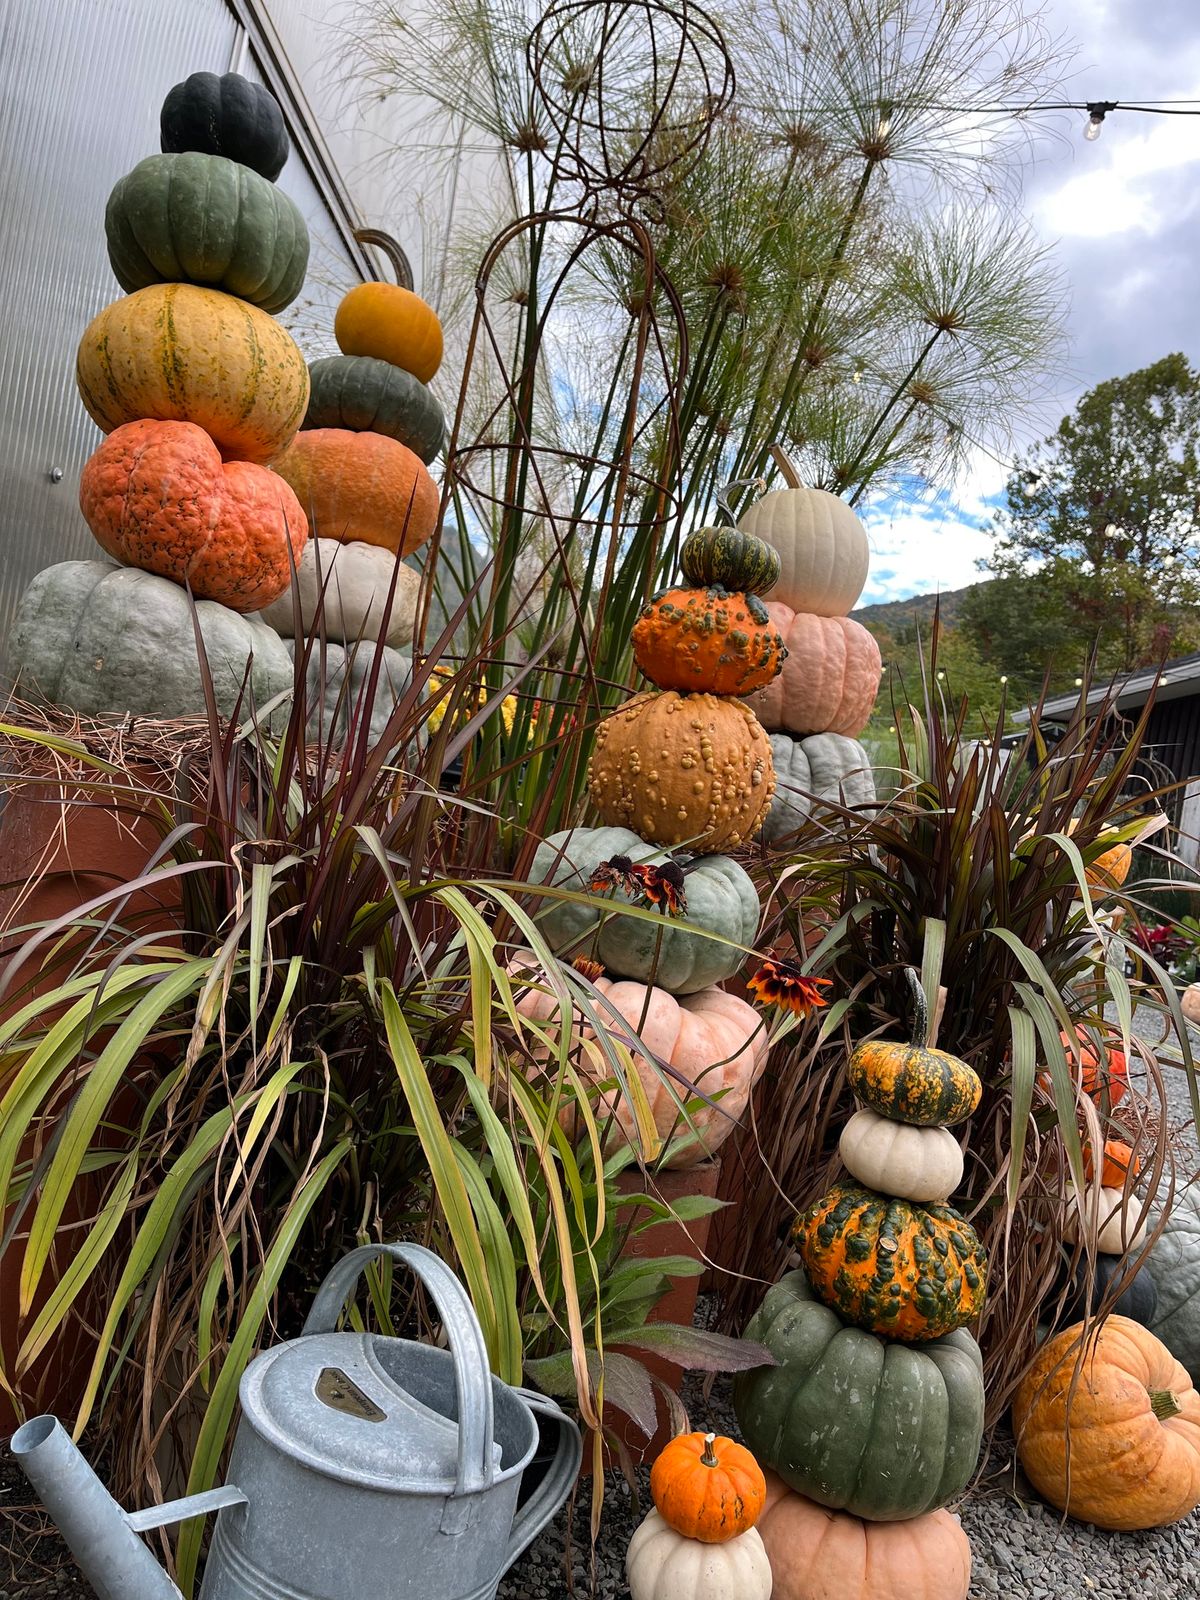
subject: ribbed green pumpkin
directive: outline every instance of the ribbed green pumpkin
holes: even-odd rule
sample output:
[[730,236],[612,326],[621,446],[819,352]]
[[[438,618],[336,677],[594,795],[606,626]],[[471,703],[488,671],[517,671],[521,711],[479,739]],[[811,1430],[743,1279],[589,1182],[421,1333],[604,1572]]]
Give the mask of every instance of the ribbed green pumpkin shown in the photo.
[[744,1438],[761,1465],[771,1468],[796,1491],[820,1503],[876,1522],[914,1518],[954,1499],[966,1487],[977,1462],[983,1430],[984,1398],[981,1357],[975,1341],[964,1329],[921,1345],[891,1343],[845,1323],[814,1296],[803,1272],[795,1270],[773,1287],[745,1330],[745,1337],[765,1344],[779,1364],[739,1374],[734,1383],[734,1405]]
[[303,425],[304,429],[339,428],[357,432],[376,432],[387,436],[410,448],[424,463],[430,463],[440,450],[444,434],[444,416],[441,406],[424,383],[391,362],[371,357],[338,355],[310,363],[311,394],[308,412]]
[[706,527],[694,531],[684,542],[680,557],[682,571],[688,582],[697,587],[721,587],[733,593],[766,594],[778,580],[781,565],[778,553],[763,540],[732,527]]
[[218,155],[189,152],[150,156],[115,184],[107,203],[105,227],[110,264],[122,288],[129,293],[162,282],[186,282],[221,290],[275,314],[298,295],[307,269],[310,239],[304,218],[289,196],[250,168]]

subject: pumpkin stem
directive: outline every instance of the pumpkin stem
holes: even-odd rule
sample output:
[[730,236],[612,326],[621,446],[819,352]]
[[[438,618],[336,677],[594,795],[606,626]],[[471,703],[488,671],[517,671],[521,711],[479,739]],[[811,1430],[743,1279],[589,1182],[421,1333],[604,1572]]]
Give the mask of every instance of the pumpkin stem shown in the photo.
[[1152,1411],[1158,1420],[1164,1421],[1180,1413],[1182,1409],[1172,1392],[1168,1390],[1151,1390],[1149,1394]]
[[737,515],[731,503],[731,495],[733,491],[743,488],[754,489],[760,496],[767,488],[766,480],[760,477],[731,480],[723,485],[715,496],[715,502],[719,510],[728,518],[731,525],[736,525]]
[[804,487],[802,479],[795,466],[779,444],[771,444],[770,449],[770,454],[789,489],[799,489]]
[[704,1450],[700,1457],[700,1464],[710,1468],[715,1468],[718,1464],[718,1458],[713,1450],[716,1434],[710,1432],[705,1435]]
[[905,976],[913,995],[914,1007],[914,1018],[911,1042],[914,1047],[923,1047],[927,1044],[929,1029],[929,1012],[926,994],[915,969],[909,966],[905,971]]
[[406,253],[393,236],[382,230],[370,228],[354,230],[354,239],[360,243],[373,246],[385,256],[393,268],[398,285],[410,291],[414,291],[415,283],[412,268]]

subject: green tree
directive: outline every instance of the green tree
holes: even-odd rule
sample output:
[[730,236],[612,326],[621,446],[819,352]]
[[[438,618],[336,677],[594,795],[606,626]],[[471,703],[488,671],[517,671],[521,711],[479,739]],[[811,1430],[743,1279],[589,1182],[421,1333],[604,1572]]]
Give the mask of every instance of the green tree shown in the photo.
[[1097,640],[1102,668],[1126,670],[1193,647],[1198,634],[1195,608],[1200,599],[1200,376],[1182,354],[1172,354],[1144,369],[1105,382],[1088,392],[1050,438],[1019,459],[1006,487],[1007,508],[997,515],[996,543],[988,567],[998,578],[1011,580],[1007,590],[979,597],[970,609],[976,634],[986,621],[993,627],[1006,611],[1025,647],[1034,642],[1041,619],[1054,618],[1053,655],[1046,663],[1053,675],[1075,674]]

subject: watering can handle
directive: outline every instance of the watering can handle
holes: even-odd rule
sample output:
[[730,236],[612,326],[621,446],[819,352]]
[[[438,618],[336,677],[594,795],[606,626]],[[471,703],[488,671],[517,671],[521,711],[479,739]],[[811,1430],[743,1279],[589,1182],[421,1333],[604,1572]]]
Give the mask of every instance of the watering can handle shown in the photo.
[[454,1365],[459,1431],[456,1495],[471,1494],[491,1486],[494,1475],[494,1419],[490,1363],[483,1334],[471,1302],[458,1278],[435,1253],[420,1245],[394,1243],[363,1246],[352,1251],[333,1267],[317,1292],[301,1335],[333,1332],[346,1300],[365,1266],[384,1254],[409,1267],[427,1288],[442,1319]]
[[541,1483],[515,1517],[505,1560],[506,1568],[512,1565],[554,1515],[577,1481],[582,1460],[582,1438],[577,1424],[550,1398],[526,1388],[513,1389],[530,1409],[558,1425],[560,1438],[557,1451]]

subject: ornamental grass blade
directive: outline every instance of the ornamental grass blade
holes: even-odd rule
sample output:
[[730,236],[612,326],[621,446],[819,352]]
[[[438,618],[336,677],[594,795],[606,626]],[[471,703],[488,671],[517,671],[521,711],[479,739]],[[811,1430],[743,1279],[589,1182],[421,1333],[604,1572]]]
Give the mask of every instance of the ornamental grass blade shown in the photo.
[[1012,1054],[1009,1169],[1007,1183],[1008,1212],[1006,1216],[1006,1232],[1010,1232],[1014,1213],[1020,1191],[1028,1125],[1031,1112],[1037,1062],[1035,1025],[1028,1013],[1010,1005],[1008,1009]]

